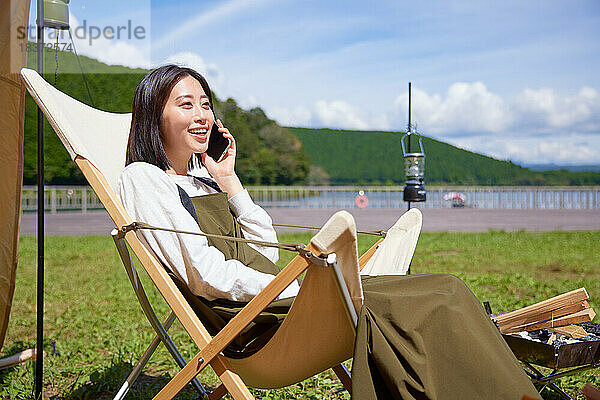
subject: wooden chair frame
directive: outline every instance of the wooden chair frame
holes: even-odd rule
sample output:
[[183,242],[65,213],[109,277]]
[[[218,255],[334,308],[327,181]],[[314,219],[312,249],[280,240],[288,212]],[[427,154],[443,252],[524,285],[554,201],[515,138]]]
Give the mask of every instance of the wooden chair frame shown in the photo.
[[[171,312],[164,323],[160,322],[149,301],[140,280],[124,239],[124,235],[115,228],[111,235],[142,309],[146,317],[157,334],[113,399],[118,400],[123,399],[160,343],[163,343],[180,368],[185,367],[186,362],[171,339],[167,332],[176,318],[175,314]],[[200,395],[213,399],[218,399],[226,393],[223,386],[210,393],[204,388],[197,378],[193,378],[191,382]],[[351,392],[351,376],[343,363],[331,368],[347,390]],[[348,307],[350,315],[356,326],[358,317],[352,305],[346,285],[342,284],[340,288]],[[323,259],[329,267],[333,268],[338,278],[337,282],[344,282],[341,270],[335,261],[334,254]]]
[[[315,247],[310,244],[306,246],[302,254],[297,256],[256,296],[215,336],[211,337],[153,252],[146,247],[138,237],[135,231],[125,231],[114,230],[112,235],[139,302],[152,327],[156,332],[156,336],[115,397],[115,399],[123,398],[160,342],[164,343],[170,353],[182,369],[156,396],[155,399],[171,399],[191,381],[200,394],[207,395],[210,400],[218,399],[228,392],[235,399],[255,399],[242,380],[233,370],[228,361],[220,352],[295,279],[314,263],[333,268],[341,295],[345,300],[349,321],[356,328],[357,317],[344,280],[334,255],[321,255]],[[120,202],[98,169],[89,160],[77,155],[75,161],[107,210],[117,227],[123,227],[133,223]],[[134,252],[155,285],[172,310],[165,322],[161,323],[151,307],[129,255],[125,240]],[[194,343],[200,349],[199,353],[187,364],[166,332],[177,317]],[[223,383],[209,394],[195,378],[209,364]],[[332,369],[348,391],[351,391],[351,375],[342,363]],[[358,266],[363,267],[376,250],[379,241],[360,257]]]
[[[117,398],[123,397],[161,340],[182,369],[154,398],[171,399],[190,381],[201,393],[206,393],[195,377],[203,368],[210,365],[222,383],[208,398],[216,399],[229,392],[235,400],[254,399],[240,375],[235,373],[229,361],[221,352],[246,327],[294,280],[304,272],[319,274],[325,271],[318,268],[331,268],[332,274],[326,273],[330,282],[339,289],[338,308],[345,311],[332,332],[343,331],[347,340],[354,336],[357,321],[356,310],[341,272],[337,264],[335,254],[321,254],[315,245],[310,244],[298,250],[299,254],[213,338],[203,325],[162,264],[137,231],[124,229],[133,222],[103,174],[87,157],[85,148],[73,131],[75,127],[67,112],[63,112],[60,103],[66,101],[69,105],[81,111],[89,118],[95,110],[57,91],[31,70],[23,69],[21,73],[32,96],[45,114],[73,159],[95,192],[118,229],[112,235],[141,306],[157,335],[148,348],[119,392]],[[164,323],[160,322],[153,310],[142,287],[128,252],[126,242],[137,257],[152,281],[171,309],[171,313]],[[187,365],[166,332],[176,317],[200,351]],[[351,377],[341,363],[333,368],[347,389],[351,391]],[[377,248],[377,243],[359,259],[359,268],[365,265]],[[125,117],[115,115],[118,121],[111,116],[110,124],[116,129],[122,129]],[[117,171],[107,158],[99,157],[100,164],[112,174]],[[350,356],[352,349],[344,347],[345,354],[336,356],[337,361]],[[315,369],[320,370],[336,362],[331,360]],[[86,129],[79,119],[77,127]],[[106,113],[99,111],[106,123]],[[100,145],[98,141],[91,141],[92,146]],[[287,380],[273,385],[283,385]]]

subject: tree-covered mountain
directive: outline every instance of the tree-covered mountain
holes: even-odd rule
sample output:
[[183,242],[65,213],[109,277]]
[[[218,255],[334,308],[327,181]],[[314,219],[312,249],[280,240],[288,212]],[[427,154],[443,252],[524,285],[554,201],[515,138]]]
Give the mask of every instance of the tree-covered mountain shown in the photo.
[[[356,131],[325,129],[289,128],[301,141],[311,160],[311,172],[308,177],[315,183],[330,183],[335,185],[354,184],[403,184],[405,179],[404,162],[400,141],[405,132]],[[434,139],[423,137],[423,146],[425,154],[425,184],[479,185],[600,185],[600,172],[571,172],[563,170],[547,171],[532,171],[508,161],[503,161],[462,149]]]
[[[309,162],[300,141],[286,128],[281,127],[267,117],[259,107],[246,111],[242,110],[233,99],[221,101],[214,96],[214,111],[235,136],[238,146],[238,158],[236,164],[236,170],[242,181],[248,184],[287,185],[304,183],[309,167]],[[68,52],[58,52],[59,72],[56,77],[56,88],[85,103],[106,111],[124,113],[130,112],[133,95],[137,85],[147,71],[139,69],[130,69],[120,66],[109,66],[87,57],[80,56],[82,66],[85,72],[85,81],[81,74],[69,73],[61,74],[61,68],[70,71],[79,69],[75,55]],[[85,180],[74,163],[70,161],[68,154],[48,123],[46,121],[45,138],[45,179],[47,184],[84,184]],[[24,162],[24,184],[34,184],[36,180],[37,156],[37,108],[32,98],[27,94],[25,104]],[[46,78],[52,84],[55,80],[55,52],[46,52],[45,62]],[[28,66],[33,69],[36,64],[35,56],[28,59]],[[86,86],[86,81],[89,88],[89,96]]]
[[[403,156],[399,141],[404,132],[356,131],[324,129],[286,128],[269,119],[261,109],[242,110],[232,98],[222,101],[215,98],[215,112],[236,137],[238,148],[237,172],[244,183],[272,185],[311,184],[403,184],[405,178]],[[572,172],[564,170],[533,171],[508,161],[503,161],[465,150],[425,137],[423,143],[426,155],[425,170],[426,184],[478,185],[600,185],[600,172]],[[110,66],[88,57],[80,56],[80,62],[85,74],[91,97],[88,93],[83,76],[79,73],[61,73],[61,71],[79,71],[79,63],[72,52],[46,52],[45,62],[46,78],[50,83],[55,83],[56,55],[58,60],[57,88],[79,100],[100,109],[113,112],[130,112],[133,94],[138,83],[147,71],[119,66]],[[48,124],[46,122],[45,151],[45,176],[47,184],[84,184],[85,180]],[[36,180],[37,150],[37,107],[28,94],[26,98],[24,155],[24,184],[34,184]],[[29,53],[28,66],[33,69],[36,64],[35,53]]]

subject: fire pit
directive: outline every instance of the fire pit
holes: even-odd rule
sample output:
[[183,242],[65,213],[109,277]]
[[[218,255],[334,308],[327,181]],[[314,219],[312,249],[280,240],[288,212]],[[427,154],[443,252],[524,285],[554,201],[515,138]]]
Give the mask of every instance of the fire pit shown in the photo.
[[[579,288],[516,310],[493,315],[488,301],[484,303],[484,307],[502,334],[505,340],[515,355],[525,366],[525,371],[530,377],[540,393],[546,388],[553,390],[563,398],[573,399],[554,383],[556,379],[589,369],[600,367],[600,325],[591,322],[596,314],[588,302],[589,296],[585,288]],[[549,368],[553,371],[545,375],[533,365]]]
[[[552,382],[556,379],[592,368],[600,367],[600,325],[592,322],[583,322],[575,325],[581,326],[589,335],[579,338],[571,338],[559,335],[550,343],[548,343],[552,335],[550,330],[544,329],[528,332],[521,332],[513,334],[502,334],[505,340],[517,358],[527,367],[526,371],[541,392],[546,386],[558,393],[565,399],[573,399]],[[536,368],[532,364],[549,368],[553,370],[550,374],[545,375]],[[560,373],[559,370],[567,368],[569,369]]]
[[600,325],[595,323],[587,322],[576,324],[577,325],[583,327],[589,335],[578,339],[570,338],[563,336],[559,336],[550,344],[547,343],[551,336],[552,332],[546,329],[529,332],[521,332],[518,334],[502,334],[505,340],[515,355],[519,360],[549,368],[557,369],[568,368],[591,364],[597,364],[600,360]]

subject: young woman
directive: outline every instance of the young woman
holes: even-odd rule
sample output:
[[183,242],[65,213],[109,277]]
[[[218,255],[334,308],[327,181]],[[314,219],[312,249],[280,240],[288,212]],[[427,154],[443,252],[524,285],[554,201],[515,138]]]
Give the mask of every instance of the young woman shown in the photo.
[[[208,218],[214,219],[216,214],[211,212],[200,220],[189,211],[195,211],[186,200],[190,197],[206,196],[207,201],[221,201],[219,206],[233,213],[245,238],[276,242],[276,236],[269,216],[263,209],[254,204],[235,173],[236,142],[230,132],[214,117],[211,92],[204,78],[193,70],[172,65],[153,70],[140,82],[134,98],[131,128],[126,157],[126,167],[120,176],[120,195],[125,207],[133,219],[147,222],[155,226],[175,228],[188,231],[201,232],[198,223],[203,223]],[[256,271],[236,259],[228,259],[203,236],[181,235],[158,231],[144,231],[144,236],[164,264],[197,295],[209,300],[221,298],[237,301],[248,301],[262,290],[274,277],[270,274]],[[221,133],[232,142],[222,162],[217,163],[205,153],[213,124],[217,124]],[[188,176],[188,168],[192,167],[197,153],[201,155],[203,165],[215,181]],[[256,248],[273,263],[278,259],[277,248]],[[298,284],[293,284],[281,296],[292,297],[297,294]]]
[[[460,280],[449,274],[413,276],[382,276],[363,279],[364,305],[360,313],[353,363],[353,399],[520,399],[525,394],[533,395],[537,393],[499,333],[477,300]],[[236,144],[233,135],[214,117],[210,89],[203,77],[191,69],[168,65],[152,71],[140,82],[134,98],[132,123],[127,151],[127,164],[120,177],[119,194],[127,211],[134,220],[162,227],[272,241],[276,241],[276,236],[267,213],[252,202],[235,173]],[[192,235],[143,230],[143,235],[213,335],[248,301],[267,285],[278,271],[276,250]],[[295,281],[280,296],[224,353],[230,357],[245,357],[257,351],[273,335],[286,313],[300,286]],[[217,162],[205,153],[213,125],[232,143],[224,158]],[[195,163],[196,154],[200,154],[202,163],[214,181],[190,176],[188,172]]]

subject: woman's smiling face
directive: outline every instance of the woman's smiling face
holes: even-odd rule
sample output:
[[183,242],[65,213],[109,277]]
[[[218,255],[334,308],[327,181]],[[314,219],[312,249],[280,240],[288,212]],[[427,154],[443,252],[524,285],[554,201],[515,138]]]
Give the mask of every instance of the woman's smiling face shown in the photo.
[[207,151],[211,129],[214,123],[214,115],[211,109],[209,100],[200,83],[194,78],[189,75],[179,80],[173,88],[167,100],[163,110],[159,127],[161,138],[166,155],[172,163],[188,162],[193,153],[203,153]]

